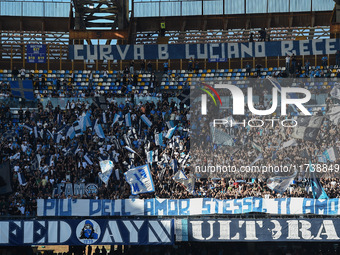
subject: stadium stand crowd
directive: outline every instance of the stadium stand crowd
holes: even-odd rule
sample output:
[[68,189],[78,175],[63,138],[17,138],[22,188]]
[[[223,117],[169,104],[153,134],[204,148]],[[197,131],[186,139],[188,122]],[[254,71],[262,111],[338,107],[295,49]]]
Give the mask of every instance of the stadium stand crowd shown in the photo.
[[[133,166],[143,165],[148,162],[147,151],[155,152],[151,168],[155,189],[155,193],[141,194],[138,198],[149,198],[154,197],[179,199],[195,197],[212,197],[221,199],[240,198],[252,196],[261,197],[310,197],[304,178],[297,178],[294,184],[283,194],[275,193],[267,187],[265,178],[196,178],[195,191],[190,191],[173,179],[174,174],[182,168],[188,176],[190,171],[188,155],[190,148],[191,134],[202,134],[206,140],[211,138],[208,130],[191,130],[192,122],[200,122],[184,102],[178,104],[172,100],[168,100],[168,96],[178,96],[184,88],[204,77],[206,82],[219,78],[239,82],[240,87],[245,89],[250,76],[269,76],[279,77],[288,76],[285,68],[247,68],[250,70],[199,70],[185,71],[167,70],[159,83],[152,72],[136,72],[135,80],[128,67],[123,73],[102,71],[97,72],[38,72],[35,76],[41,79],[35,81],[37,98],[50,97],[97,97],[104,94],[106,99],[119,95],[125,98],[125,103],[119,103],[114,100],[107,101],[107,109],[103,110],[98,104],[81,101],[70,101],[64,110],[49,103],[45,107],[39,102],[37,111],[19,108],[17,122],[12,121],[13,117],[8,105],[2,103],[0,130],[3,137],[0,143],[0,163],[10,160],[13,174],[13,194],[0,197],[0,215],[23,215],[30,216],[36,213],[36,198],[82,198],[115,199],[132,198],[129,185],[124,180],[123,173]],[[233,141],[238,150],[226,152],[225,158],[235,164],[249,165],[258,156],[258,149],[254,148],[253,143],[260,146],[264,159],[275,164],[284,164],[288,157],[302,163],[304,159],[300,152],[306,150],[316,161],[317,151],[322,151],[332,146],[339,147],[340,126],[333,124],[329,119],[322,123],[316,142],[303,141],[297,146],[275,152],[279,145],[290,140],[293,129],[289,128],[283,131],[276,127],[255,128],[247,132],[246,128],[234,128]],[[96,193],[80,196],[66,196],[65,191],[57,193],[57,184],[68,183],[93,183],[99,186]],[[335,67],[311,67],[294,70],[297,77],[337,77],[339,73]],[[111,176],[107,185],[97,176],[100,172],[99,161],[109,159],[114,162],[116,171]],[[329,198],[339,197],[339,178],[322,178],[321,182]],[[79,117],[88,114],[92,124],[84,130],[74,135],[68,134],[68,129]],[[11,93],[8,81],[13,78],[10,71],[1,74],[1,96],[11,98]],[[313,94],[330,92],[334,84],[320,84],[312,79],[311,88]],[[159,102],[134,103],[134,96],[143,93],[163,98]],[[214,145],[197,152],[209,158],[214,152]],[[170,139],[165,138],[172,122],[178,127]],[[326,109],[318,111],[317,115],[324,115],[334,102],[328,98]],[[155,135],[163,132],[163,144],[156,144]],[[258,88],[261,97],[269,91],[261,83]],[[153,123],[149,128],[141,119],[143,114]],[[36,79],[28,70],[21,78]],[[131,126],[126,124],[125,117],[126,113],[131,115]],[[104,134],[100,134],[95,129],[100,122]],[[260,101],[258,107],[266,107],[269,102]],[[137,154],[131,153],[125,146],[132,148]],[[259,133],[266,134],[261,139],[257,138]],[[221,112],[226,116],[231,112]],[[115,119],[116,113],[120,118]]]

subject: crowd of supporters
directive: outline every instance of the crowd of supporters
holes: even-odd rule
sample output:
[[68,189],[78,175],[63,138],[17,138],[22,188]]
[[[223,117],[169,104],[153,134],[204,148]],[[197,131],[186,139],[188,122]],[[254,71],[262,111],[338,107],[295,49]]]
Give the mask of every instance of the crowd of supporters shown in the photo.
[[[289,162],[299,165],[309,162],[301,153],[306,150],[310,160],[317,163],[317,156],[331,146],[339,148],[340,128],[325,117],[316,140],[312,142],[300,140],[297,145],[281,149],[280,146],[291,139],[293,128],[284,128],[268,125],[260,128],[236,127],[223,129],[233,138],[233,146],[226,147],[213,144],[210,130],[199,129],[200,124],[211,120],[194,113],[184,102],[178,103],[168,99],[168,95],[153,94],[162,99],[157,102],[135,103],[131,93],[126,95],[124,103],[118,103],[114,100],[107,100],[107,106],[104,110],[99,104],[77,101],[69,102],[66,108],[62,109],[49,103],[44,107],[40,102],[36,110],[20,109],[16,123],[7,105],[1,104],[0,134],[10,134],[0,140],[0,157],[1,163],[9,160],[11,164],[13,193],[0,196],[0,214],[5,215],[34,215],[36,211],[36,199],[45,198],[77,198],[116,199],[131,198],[131,190],[123,175],[128,169],[148,163],[147,156],[148,151],[158,152],[150,165],[156,192],[136,196],[140,198],[149,198],[153,197],[179,199],[198,197],[212,197],[220,199],[242,198],[251,196],[271,198],[276,197],[312,197],[308,190],[306,176],[300,174],[288,190],[281,195],[269,189],[266,184],[267,179],[263,176],[245,178],[241,176],[209,176],[202,178],[195,174],[195,188],[193,192],[172,178],[177,171],[182,170],[189,176],[195,173],[190,167],[190,158],[185,158],[189,154],[199,155],[206,165],[212,164],[217,159],[239,166],[252,164],[261,151],[263,162],[279,165]],[[67,136],[67,130],[81,115],[89,114],[92,123],[100,123],[106,138],[100,138],[92,125],[80,134],[73,137]],[[58,192],[59,183],[95,183],[99,189],[94,193],[75,196],[66,196],[65,191]],[[97,176],[101,172],[98,161],[111,159],[119,174],[112,174],[107,185]],[[339,178],[322,178],[321,183],[330,198],[339,197]],[[190,147],[190,140],[193,135],[211,143],[206,147]],[[170,121],[178,127],[170,139],[164,137],[170,128]],[[257,90],[261,99],[269,91],[260,84]],[[159,133],[163,133],[163,143],[156,145],[155,136]],[[140,118],[143,114],[153,123],[149,128]],[[257,107],[264,109],[271,103],[260,100]],[[6,85],[1,87],[4,94],[10,94],[10,88]],[[125,117],[129,112],[131,117],[131,126],[126,124]],[[124,146],[128,146],[137,152],[139,157],[127,150]],[[221,116],[230,116],[232,112],[220,111]],[[114,124],[115,113],[121,117]],[[115,95],[107,94],[104,98],[109,99]],[[328,99],[328,107],[332,107],[332,100]],[[324,92],[330,92],[330,88],[324,87]],[[247,114],[246,119],[252,118],[252,114]],[[325,115],[327,113],[319,111],[318,115]],[[32,168],[32,162],[39,162]],[[84,157],[91,159],[92,165]],[[254,143],[261,148],[254,148]],[[83,97],[91,95],[84,93]]]

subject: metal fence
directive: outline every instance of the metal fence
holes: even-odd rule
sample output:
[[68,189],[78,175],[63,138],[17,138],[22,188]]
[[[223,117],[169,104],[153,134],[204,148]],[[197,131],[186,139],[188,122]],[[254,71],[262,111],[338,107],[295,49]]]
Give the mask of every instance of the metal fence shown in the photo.
[[134,16],[139,17],[175,16],[206,15],[217,15],[240,14],[267,13],[298,12],[321,11],[329,11],[334,9],[334,0],[190,0],[192,1],[184,0],[160,0],[156,1],[150,0],[134,0],[133,4],[134,6]]

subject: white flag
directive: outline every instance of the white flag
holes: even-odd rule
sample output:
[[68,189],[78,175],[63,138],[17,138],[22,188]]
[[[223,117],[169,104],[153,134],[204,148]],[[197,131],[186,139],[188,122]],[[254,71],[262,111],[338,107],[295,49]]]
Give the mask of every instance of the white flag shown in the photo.
[[131,188],[131,191],[132,195],[137,195],[143,193],[147,193],[154,192],[155,190],[153,181],[150,170],[148,165],[144,165],[144,166],[137,167],[129,170],[130,171],[125,172],[124,175],[126,180],[129,184]]
[[113,169],[114,165],[112,161],[110,160],[103,160],[105,161],[100,161],[99,164],[100,164],[101,172],[104,173],[109,171]]
[[334,87],[333,88],[330,93],[331,97],[338,99],[340,99],[340,85],[336,83]]
[[297,146],[298,144],[296,140],[294,139],[292,139],[288,141],[283,143],[281,148],[284,148],[292,146]]

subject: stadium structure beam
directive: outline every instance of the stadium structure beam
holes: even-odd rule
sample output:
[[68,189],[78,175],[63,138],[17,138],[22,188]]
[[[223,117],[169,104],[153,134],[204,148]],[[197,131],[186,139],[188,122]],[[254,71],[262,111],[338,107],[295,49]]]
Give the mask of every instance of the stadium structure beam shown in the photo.
[[[72,0],[75,12],[75,19],[74,26],[70,28],[70,38],[79,39],[80,34],[84,36],[83,39],[108,39],[107,43],[114,39],[121,39],[125,41],[127,40],[128,20],[128,0]],[[107,33],[108,30],[112,32],[116,30],[116,33]],[[91,30],[95,30],[95,32],[86,32]]]
[[331,32],[331,37],[334,38],[339,38],[340,36],[340,0],[334,0],[336,4],[334,9],[332,13],[331,24],[330,28]]

